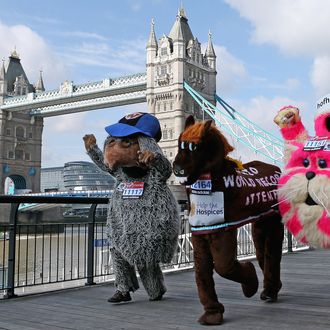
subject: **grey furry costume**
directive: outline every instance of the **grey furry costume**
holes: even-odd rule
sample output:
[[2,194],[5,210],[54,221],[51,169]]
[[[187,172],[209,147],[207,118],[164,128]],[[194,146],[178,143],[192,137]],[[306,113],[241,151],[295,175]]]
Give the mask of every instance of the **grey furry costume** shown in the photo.
[[[171,261],[176,248],[179,228],[179,217],[177,203],[166,183],[172,172],[171,164],[163,155],[161,149],[153,138],[140,135],[138,141],[141,152],[148,150],[154,152],[156,156],[147,170],[136,167],[121,167],[113,171],[106,167],[103,161],[103,153],[95,144],[88,153],[95,164],[115,177],[117,182],[109,202],[107,223],[109,240],[112,247],[112,254],[117,287],[121,292],[134,291],[139,288],[134,265],[138,270],[143,284],[151,300],[166,293],[162,272],[158,263],[167,263]],[[142,197],[135,199],[124,199],[120,184],[137,181],[144,182],[144,191]]]

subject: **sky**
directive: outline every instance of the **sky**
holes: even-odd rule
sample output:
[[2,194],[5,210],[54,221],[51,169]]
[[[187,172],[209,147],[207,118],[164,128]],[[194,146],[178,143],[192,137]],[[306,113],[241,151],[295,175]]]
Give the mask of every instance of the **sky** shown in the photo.
[[[57,89],[63,81],[68,80],[78,84],[145,72],[146,46],[150,31],[150,22],[154,19],[156,36],[159,40],[163,34],[168,35],[175,21],[178,10],[183,5],[193,35],[201,42],[204,52],[210,30],[217,58],[217,94],[234,108],[265,129],[279,136],[278,131],[273,119],[279,109],[287,105],[294,105],[300,108],[302,119],[312,136],[316,101],[330,91],[330,1],[326,0],[183,0],[99,0],[87,1],[1,0],[0,23],[0,56],[7,62],[11,52],[16,48],[30,83],[36,83],[41,69],[46,90]],[[127,113],[148,110],[144,103],[134,105],[45,118],[44,123],[42,155],[42,167],[62,166],[69,161],[89,160],[84,149],[82,138],[86,133],[93,133],[101,146],[106,136],[104,127],[116,122]]]

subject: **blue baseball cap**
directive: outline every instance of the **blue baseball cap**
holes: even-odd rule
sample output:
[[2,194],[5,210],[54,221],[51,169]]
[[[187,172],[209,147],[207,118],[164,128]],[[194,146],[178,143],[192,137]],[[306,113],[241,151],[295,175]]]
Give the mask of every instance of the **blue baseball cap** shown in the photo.
[[120,119],[118,123],[105,127],[106,132],[110,135],[116,137],[124,137],[139,133],[154,138],[158,142],[161,138],[162,135],[160,125],[158,119],[154,116],[148,113],[137,112],[135,113],[129,114],[124,117]]

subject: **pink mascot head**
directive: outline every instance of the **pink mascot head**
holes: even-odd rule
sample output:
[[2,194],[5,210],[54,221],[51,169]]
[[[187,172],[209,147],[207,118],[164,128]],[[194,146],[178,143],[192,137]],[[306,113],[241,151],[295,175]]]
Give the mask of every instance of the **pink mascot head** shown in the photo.
[[278,192],[280,204],[279,205],[280,211],[283,217],[283,222],[291,233],[295,236],[297,240],[315,247],[330,248],[330,94],[317,101],[317,110],[315,118],[315,137],[310,137],[301,121],[298,108],[290,106],[281,109],[274,120],[280,127],[282,135],[286,142],[285,159],[285,169],[280,179]]

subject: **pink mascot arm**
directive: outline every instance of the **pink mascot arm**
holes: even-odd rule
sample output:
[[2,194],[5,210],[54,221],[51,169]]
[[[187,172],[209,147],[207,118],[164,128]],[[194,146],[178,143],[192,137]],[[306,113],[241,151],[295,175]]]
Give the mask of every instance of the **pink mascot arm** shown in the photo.
[[280,109],[278,113],[274,119],[274,122],[280,127],[280,131],[285,142],[285,163],[290,158],[291,154],[296,148],[295,146],[297,142],[302,143],[308,139],[308,133],[301,120],[299,113],[299,108],[291,106],[287,106]]
[[285,141],[290,141],[294,140],[296,142],[303,142],[308,138],[308,134],[301,120],[299,113],[299,108],[291,106],[287,106],[280,109],[278,113],[274,119],[274,121],[280,128],[281,133]]

